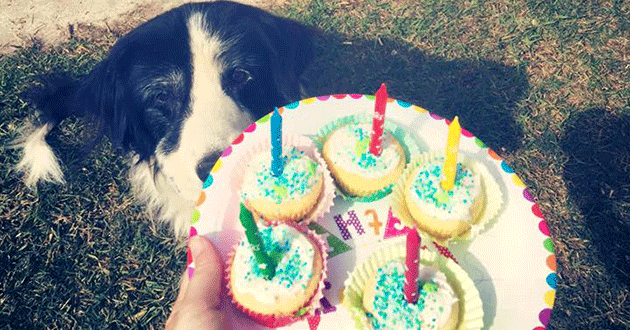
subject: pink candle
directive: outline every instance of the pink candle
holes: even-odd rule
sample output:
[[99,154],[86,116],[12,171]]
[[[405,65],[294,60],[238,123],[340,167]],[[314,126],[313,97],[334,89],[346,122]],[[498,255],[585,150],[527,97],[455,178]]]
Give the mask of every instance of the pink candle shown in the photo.
[[375,109],[373,117],[373,123],[371,135],[370,146],[370,152],[376,156],[380,156],[382,148],[382,137],[384,129],[384,124],[386,105],[387,100],[388,96],[386,87],[383,82],[378,90],[375,95]]
[[418,287],[419,265],[419,261],[420,239],[419,234],[415,228],[408,231],[406,238],[405,282],[404,289],[404,295],[407,302],[414,304],[418,301]]

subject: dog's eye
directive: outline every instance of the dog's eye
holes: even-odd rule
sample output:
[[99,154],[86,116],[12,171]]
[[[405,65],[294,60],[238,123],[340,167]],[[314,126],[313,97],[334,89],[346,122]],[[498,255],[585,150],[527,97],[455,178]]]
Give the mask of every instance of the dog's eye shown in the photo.
[[234,84],[241,85],[246,83],[252,79],[252,78],[251,74],[247,71],[243,69],[239,68],[237,68],[232,71],[231,75],[231,79]]
[[163,103],[167,101],[168,101],[169,96],[167,92],[163,91],[160,91],[155,97],[155,99],[159,102]]

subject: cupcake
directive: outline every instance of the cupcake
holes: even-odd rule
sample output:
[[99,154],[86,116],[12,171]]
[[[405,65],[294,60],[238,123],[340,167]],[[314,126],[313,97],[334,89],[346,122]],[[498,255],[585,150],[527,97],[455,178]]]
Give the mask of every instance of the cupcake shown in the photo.
[[326,171],[323,165],[319,163],[305,152],[305,148],[287,147],[283,154],[284,168],[281,174],[277,176],[272,175],[271,168],[271,153],[262,151],[251,156],[244,170],[243,180],[240,190],[240,196],[243,203],[254,213],[262,219],[283,222],[298,221],[311,215],[324,194]]
[[436,157],[420,164],[411,172],[404,184],[405,203],[412,217],[420,229],[439,239],[447,239],[460,236],[471,229],[479,221],[486,202],[486,195],[481,175],[477,173],[469,162],[458,162],[456,171],[454,187],[446,192],[440,184],[442,177],[443,157]]
[[435,329],[440,330],[463,329],[480,329],[483,325],[483,310],[479,293],[468,275],[452,260],[425,249],[420,250],[418,268],[418,302],[410,303],[404,298],[405,272],[405,245],[396,245],[377,252],[352,272],[345,284],[343,304],[351,313],[358,329]]
[[405,266],[403,260],[392,260],[379,268],[376,274],[368,280],[363,292],[363,307],[369,319],[373,329],[426,329],[453,330],[459,322],[459,301],[454,290],[448,282],[445,274],[431,266],[420,265],[418,293],[419,298],[417,303],[408,303],[405,299],[403,294]]
[[259,324],[269,327],[276,327],[290,324],[308,316],[317,308],[321,297],[326,270],[326,255],[322,240],[310,232],[306,233],[291,225],[281,223],[271,226],[260,226],[260,237],[267,252],[277,265],[275,269],[275,274],[269,279],[265,274],[263,264],[258,262],[254,250],[247,239],[243,238],[234,248],[229,260],[226,272],[229,294],[237,307]]
[[392,207],[393,211],[402,223],[410,227],[416,227],[423,233],[442,244],[454,239],[467,240],[475,236],[497,216],[503,203],[503,196],[501,188],[485,166],[460,154],[457,164],[453,188],[449,190],[444,190],[441,185],[444,156],[443,152],[431,152],[420,155],[410,162],[393,189],[392,198]]
[[372,195],[390,186],[401,174],[406,164],[406,155],[402,143],[387,129],[383,132],[381,154],[377,156],[371,153],[369,149],[370,138],[372,127],[369,122],[354,122],[340,126],[325,137],[322,149],[322,155],[339,187],[347,194],[354,196],[364,197]]

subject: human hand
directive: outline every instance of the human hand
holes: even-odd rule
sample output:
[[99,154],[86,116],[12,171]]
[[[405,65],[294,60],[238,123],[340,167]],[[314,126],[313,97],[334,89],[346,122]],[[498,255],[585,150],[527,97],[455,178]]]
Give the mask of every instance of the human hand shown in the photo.
[[223,265],[220,255],[213,244],[207,239],[201,236],[196,236],[190,239],[190,247],[195,265],[194,276],[190,280],[187,271],[182,275],[178,297],[173,305],[172,311],[165,325],[165,330],[202,329],[214,330],[216,329],[225,329],[224,314],[219,308],[221,300]]

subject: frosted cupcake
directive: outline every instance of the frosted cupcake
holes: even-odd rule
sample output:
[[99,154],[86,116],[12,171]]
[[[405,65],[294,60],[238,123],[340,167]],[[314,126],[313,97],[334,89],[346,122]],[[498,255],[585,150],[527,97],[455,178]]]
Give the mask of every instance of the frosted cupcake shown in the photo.
[[355,122],[338,127],[325,138],[323,145],[322,154],[336,182],[345,193],[361,197],[369,196],[391,185],[401,174],[406,164],[405,150],[398,139],[387,130],[382,135],[382,150],[379,156],[373,155],[369,150],[370,137],[372,128],[370,122]]
[[405,245],[396,245],[377,252],[360,265],[355,268],[345,283],[343,304],[350,312],[358,329],[423,329],[441,330],[464,329],[479,329],[483,327],[483,310],[479,293],[469,276],[452,260],[425,249],[421,250],[419,254],[418,299],[417,303],[408,303],[404,297],[405,275]]
[[261,227],[260,234],[266,250],[277,264],[274,276],[268,279],[262,270],[264,265],[259,263],[255,257],[252,247],[244,237],[236,246],[229,261],[226,273],[229,293],[237,307],[247,314],[258,323],[270,327],[283,326],[299,320],[310,314],[318,306],[322,293],[326,267],[326,256],[322,241],[312,233],[305,233],[290,225],[284,224],[279,224],[273,226]]
[[282,221],[296,221],[308,216],[314,209],[324,189],[325,169],[317,161],[310,157],[302,150],[292,147],[283,153],[284,163],[284,168],[281,175],[273,176],[271,170],[271,156],[269,152],[261,152],[253,156],[246,167],[240,192],[241,199],[252,212],[267,220]]
[[439,239],[447,239],[459,236],[470,230],[479,220],[486,204],[486,195],[482,178],[469,163],[458,162],[457,166],[454,188],[445,192],[440,183],[443,177],[441,172],[444,162],[444,157],[436,157],[418,165],[407,178],[404,186],[405,202],[409,212],[420,229]]
[[455,328],[459,322],[459,300],[454,290],[448,282],[446,275],[433,267],[420,265],[418,293],[418,303],[411,304],[406,301],[403,294],[405,266],[403,260],[393,260],[380,267],[375,275],[367,281],[363,294],[363,306],[373,329],[428,329],[451,330]]

